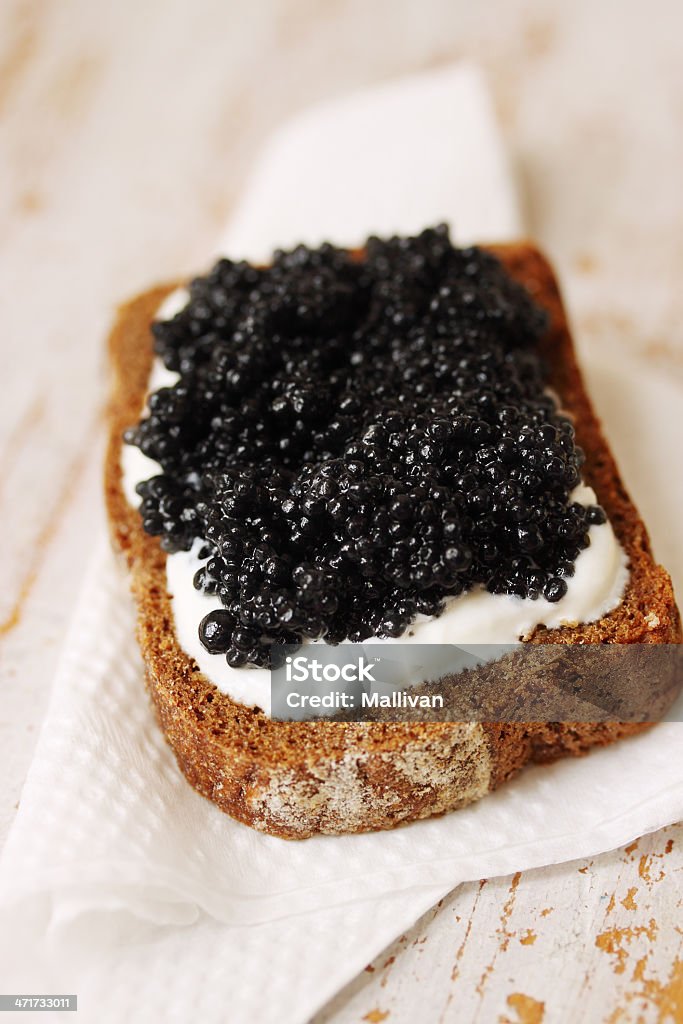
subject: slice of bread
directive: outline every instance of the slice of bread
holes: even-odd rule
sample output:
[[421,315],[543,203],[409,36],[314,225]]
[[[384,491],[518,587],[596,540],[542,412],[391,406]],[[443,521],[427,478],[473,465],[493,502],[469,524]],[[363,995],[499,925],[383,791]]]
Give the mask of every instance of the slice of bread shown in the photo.
[[[110,338],[113,384],[109,414],[110,433],[106,465],[106,498],[114,543],[127,562],[138,612],[138,638],[146,667],[148,685],[160,723],[186,777],[197,790],[235,818],[259,830],[287,838],[377,830],[452,810],[479,798],[517,773],[525,764],[582,754],[595,745],[604,745],[649,727],[644,723],[405,723],[277,722],[224,696],[182,650],[174,633],[172,606],[166,589],[165,556],[157,539],[144,533],[138,511],[129,507],[122,490],[121,455],[123,430],[138,421],[153,361],[150,323],[172,286],[154,288],[122,307]],[[586,452],[585,479],[595,490],[630,561],[630,578],[622,603],[601,621],[557,630],[536,629],[530,643],[681,643],[681,624],[669,576],[653,559],[645,526],[625,490],[582,383],[557,285],[548,262],[530,243],[491,247],[507,268],[549,313],[552,323],[540,346],[549,369],[549,383],[574,417],[578,442]]]

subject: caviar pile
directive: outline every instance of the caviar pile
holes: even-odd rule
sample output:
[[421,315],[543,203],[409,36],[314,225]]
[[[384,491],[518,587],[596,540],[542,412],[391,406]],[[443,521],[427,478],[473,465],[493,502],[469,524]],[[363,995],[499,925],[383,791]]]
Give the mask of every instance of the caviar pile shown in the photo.
[[234,665],[268,664],[271,645],[324,637],[330,642],[400,635],[418,614],[439,615],[446,599],[480,583],[493,592],[557,601],[565,594],[577,554],[589,543],[588,526],[605,521],[602,509],[570,502],[583,459],[571,426],[544,391],[543,369],[535,350],[547,317],[490,253],[474,248],[455,249],[441,226],[414,238],[370,239],[362,262],[331,246],[277,253],[267,269],[223,260],[190,287],[190,303],[170,321],[154,323],[155,351],[180,381],[149,396],[149,414],[124,437],[161,465],[163,472],[138,486],[145,531],[161,537],[165,551],[187,550],[201,537],[206,564],[196,573],[195,587],[219,596],[224,609],[208,614],[199,627],[202,644]]

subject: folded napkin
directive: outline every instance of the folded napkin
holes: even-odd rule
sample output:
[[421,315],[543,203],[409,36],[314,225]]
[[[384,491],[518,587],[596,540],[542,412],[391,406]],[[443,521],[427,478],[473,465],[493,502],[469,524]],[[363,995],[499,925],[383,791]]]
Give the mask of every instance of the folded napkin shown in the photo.
[[220,243],[220,251],[266,262],[274,248],[331,241],[350,247],[362,244],[369,234],[419,233],[422,229],[447,220],[459,245],[519,238],[523,233],[516,192],[487,91],[478,70],[467,64],[443,71],[409,77],[312,109],[289,122],[270,142],[251,179],[251,184]]
[[[44,727],[0,868],[0,991],[77,992],[81,1020],[106,1021],[303,1022],[392,940],[459,882],[595,854],[683,817],[683,728],[677,721],[584,759],[526,771],[520,779],[466,810],[387,833],[289,842],[259,834],[229,819],[191,789],[177,769],[142,691],[142,664],[133,638],[134,617],[125,582],[104,539],[94,553],[58,671]],[[400,81],[307,114],[281,133],[269,149],[220,249],[236,256],[264,257],[272,246],[329,237],[343,244],[359,243],[368,232],[413,230],[447,219],[457,240],[512,237],[519,232],[517,207],[484,87],[475,69],[462,67]],[[667,468],[649,465],[649,484],[667,495]],[[658,529],[681,529],[673,516]]]

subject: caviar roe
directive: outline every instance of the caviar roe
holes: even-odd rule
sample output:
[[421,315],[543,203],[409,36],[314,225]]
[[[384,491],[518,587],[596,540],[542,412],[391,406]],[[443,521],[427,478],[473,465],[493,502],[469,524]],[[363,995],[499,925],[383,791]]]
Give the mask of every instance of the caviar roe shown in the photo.
[[447,599],[480,584],[492,592],[558,601],[564,596],[578,553],[589,544],[588,527],[606,520],[600,506],[585,507],[570,500],[583,460],[572,426],[547,391],[537,344],[548,318],[492,254],[477,248],[456,249],[443,225],[412,238],[369,239],[363,260],[330,245],[275,253],[271,266],[261,268],[224,259],[190,285],[190,303],[171,320],[153,324],[155,352],[180,381],[149,396],[147,416],[124,437],[163,467],[160,474],[138,485],[144,527],[169,552],[188,549],[201,537],[204,562],[193,582],[198,589],[218,596],[223,606],[200,623],[200,639],[207,650],[226,656],[230,665],[268,665],[271,645],[324,637],[329,642],[399,636],[418,614],[439,615]]

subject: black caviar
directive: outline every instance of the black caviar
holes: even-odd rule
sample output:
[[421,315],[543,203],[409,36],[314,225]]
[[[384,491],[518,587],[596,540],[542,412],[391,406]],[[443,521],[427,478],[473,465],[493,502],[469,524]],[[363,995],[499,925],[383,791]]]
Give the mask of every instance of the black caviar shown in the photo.
[[155,351],[180,381],[149,396],[149,413],[124,439],[161,464],[162,473],[138,485],[145,531],[161,537],[165,551],[187,550],[200,538],[205,563],[195,576],[196,588],[219,596],[224,608],[205,617],[199,636],[207,650],[226,655],[230,665],[268,664],[270,645],[323,637],[332,643],[401,634],[418,614],[438,615],[447,599],[480,583],[493,592],[560,601],[578,554],[589,542],[588,527],[605,520],[603,510],[569,501],[584,459],[570,423],[547,392],[536,344],[547,326],[546,315],[488,251],[453,248],[444,226],[411,238],[369,239],[363,260],[330,245],[275,253],[271,267],[259,268],[223,259],[205,276],[191,282],[189,304],[170,321],[154,323]]

